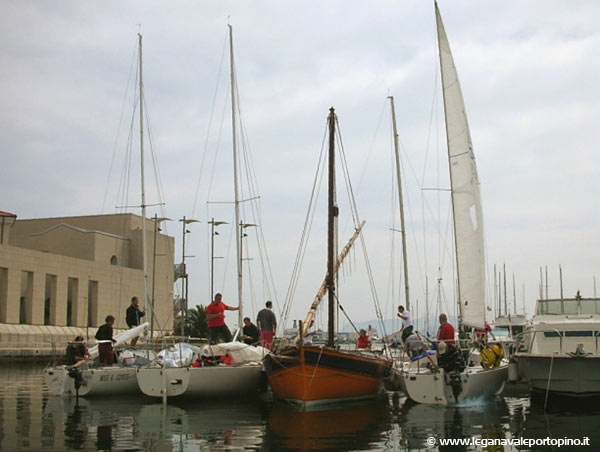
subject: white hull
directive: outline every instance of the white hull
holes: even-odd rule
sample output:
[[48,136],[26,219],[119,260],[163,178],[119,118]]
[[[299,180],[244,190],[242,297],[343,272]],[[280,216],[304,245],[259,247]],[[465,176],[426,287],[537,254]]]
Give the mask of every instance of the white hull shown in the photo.
[[444,405],[460,404],[486,397],[492,397],[501,393],[508,376],[508,364],[504,364],[494,369],[470,368],[461,373],[461,391],[455,399],[452,387],[442,371],[434,373],[427,372],[419,373],[406,372],[401,375],[401,383],[402,389],[411,400],[418,403]]
[[[132,367],[117,367],[103,367],[91,369],[81,369],[82,382],[78,392],[79,396],[107,396],[130,395],[138,394],[139,391],[136,380],[136,369]],[[51,395],[72,396],[76,396],[75,379],[68,375],[69,369],[63,366],[48,368],[44,370],[44,381]]]
[[583,297],[537,300],[536,313],[532,320],[532,324],[525,331],[522,350],[515,354],[520,373],[524,376],[533,392],[544,393],[548,391],[554,394],[573,397],[600,396],[600,332],[600,299]]
[[183,396],[197,398],[207,398],[241,396],[250,396],[258,394],[264,385],[264,375],[261,363],[230,366],[221,365],[217,366],[172,368],[144,367],[137,369],[137,383],[142,393],[151,397],[163,397],[165,390],[167,397]]
[[532,391],[549,391],[556,394],[573,397],[600,396],[600,356],[574,357],[567,355],[523,355],[518,355],[518,363],[519,369],[526,377]]

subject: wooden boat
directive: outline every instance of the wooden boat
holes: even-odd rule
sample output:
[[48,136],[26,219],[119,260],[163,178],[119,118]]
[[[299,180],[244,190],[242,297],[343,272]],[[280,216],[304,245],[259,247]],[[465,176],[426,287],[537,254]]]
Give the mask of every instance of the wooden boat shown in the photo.
[[301,406],[308,407],[312,405],[364,399],[373,397],[381,392],[383,379],[389,374],[390,362],[380,358],[376,358],[369,354],[334,349],[326,346],[302,346],[298,348],[289,348],[277,355],[271,354],[265,358],[265,369],[267,373],[269,384],[273,392],[277,397]]
[[[276,354],[270,354],[265,357],[264,363],[269,383],[275,397],[293,403],[304,409],[315,405],[348,401],[375,397],[382,391],[384,378],[388,375],[391,367],[391,361],[380,357],[371,352],[341,350],[335,347],[334,317],[335,313],[335,272],[362,228],[361,224],[339,258],[335,259],[334,248],[335,219],[339,211],[335,204],[335,146],[336,116],[332,107],[328,118],[329,138],[328,252],[326,279],[321,288],[302,327],[302,331],[296,342],[298,346],[289,347]],[[328,340],[325,346],[303,345],[302,337],[306,332],[315,310],[326,290],[328,294]]]

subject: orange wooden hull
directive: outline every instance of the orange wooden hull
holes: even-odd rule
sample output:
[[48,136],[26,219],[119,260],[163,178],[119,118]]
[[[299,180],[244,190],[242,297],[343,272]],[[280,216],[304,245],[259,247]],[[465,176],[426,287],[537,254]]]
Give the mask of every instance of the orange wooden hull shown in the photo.
[[388,375],[391,362],[384,359],[366,356],[350,352],[312,346],[308,346],[297,350],[288,350],[279,355],[268,355],[265,362],[269,384],[274,394],[277,398],[286,400],[303,406],[363,399],[376,396],[382,391],[384,378]]

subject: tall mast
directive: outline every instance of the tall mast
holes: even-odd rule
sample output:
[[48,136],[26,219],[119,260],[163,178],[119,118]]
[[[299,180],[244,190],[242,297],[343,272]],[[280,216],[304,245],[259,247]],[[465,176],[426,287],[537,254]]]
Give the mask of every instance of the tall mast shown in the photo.
[[[496,308],[496,299],[498,291],[497,277],[496,264],[494,264],[494,294],[493,298],[494,304],[494,308]],[[501,306],[499,300],[498,301],[498,306],[497,317],[501,317]]]
[[[139,102],[140,112],[140,131],[141,173],[141,194],[142,238],[143,262],[143,274],[144,296],[144,302],[143,307],[145,312],[146,308],[148,295],[147,284],[148,275],[147,274],[146,224],[146,211],[145,188],[144,155],[144,118],[143,114],[144,110],[143,101],[144,97],[143,92],[142,37],[141,33],[138,33],[139,51],[139,92],[140,98]],[[150,317],[151,319],[154,313],[150,313]]]
[[243,316],[242,303],[242,282],[241,239],[241,226],[239,207],[238,163],[237,146],[236,119],[236,84],[234,63],[233,48],[232,26],[228,24],[229,29],[230,51],[230,75],[232,114],[233,155],[234,177],[234,195],[236,238],[236,243],[238,294],[238,304],[239,308],[238,315],[238,327],[241,328]]
[[514,315],[517,315],[517,309],[516,294],[516,290],[515,277],[514,272],[512,276],[513,282],[513,311]]
[[559,263],[560,288],[560,298],[563,299],[563,281],[562,268],[560,264]]
[[394,146],[396,167],[396,171],[398,192],[400,213],[403,260],[405,291],[405,298],[406,308],[410,313],[409,283],[408,278],[407,252],[406,245],[406,238],[402,186],[398,140],[398,136],[393,96],[389,96],[391,107],[393,131]]
[[504,263],[503,266],[503,286],[504,300],[505,314],[508,315],[509,311],[508,312],[507,292],[506,273],[506,267]]
[[329,131],[329,148],[328,171],[328,215],[327,248],[327,277],[328,299],[328,346],[331,347],[335,346],[334,340],[335,318],[335,275],[334,271],[335,261],[335,220],[338,214],[335,202],[335,124],[336,118],[334,108],[331,107],[328,119]]

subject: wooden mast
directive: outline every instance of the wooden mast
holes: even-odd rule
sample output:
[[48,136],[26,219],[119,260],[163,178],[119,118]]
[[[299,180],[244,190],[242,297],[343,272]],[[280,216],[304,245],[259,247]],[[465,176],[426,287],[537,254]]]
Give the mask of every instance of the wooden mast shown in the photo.
[[335,123],[336,119],[334,107],[331,107],[328,120],[329,130],[329,159],[328,168],[328,212],[327,251],[327,276],[328,302],[328,347],[334,347],[335,343],[335,274],[334,268],[335,264],[335,221],[338,214],[338,209],[335,203]]

